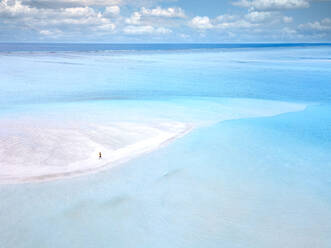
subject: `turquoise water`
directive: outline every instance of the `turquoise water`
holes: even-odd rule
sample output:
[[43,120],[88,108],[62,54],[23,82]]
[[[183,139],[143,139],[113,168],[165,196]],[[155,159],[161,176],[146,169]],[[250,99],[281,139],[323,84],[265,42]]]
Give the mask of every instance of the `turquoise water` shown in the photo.
[[254,47],[187,49],[150,50],[102,51],[93,52],[79,51],[18,51],[0,54],[0,117],[4,119],[30,117],[62,122],[63,118],[79,120],[110,121],[122,120],[129,121],[173,120],[199,124],[191,133],[160,149],[108,170],[86,176],[49,182],[11,185],[0,185],[0,247],[235,247],[331,247],[331,241],[331,50],[331,46],[316,46]]

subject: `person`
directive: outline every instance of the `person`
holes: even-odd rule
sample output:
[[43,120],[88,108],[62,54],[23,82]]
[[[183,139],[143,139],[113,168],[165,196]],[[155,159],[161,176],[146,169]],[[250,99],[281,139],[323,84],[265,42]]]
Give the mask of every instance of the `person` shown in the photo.
[[102,159],[102,155],[100,151],[99,154],[99,159]]

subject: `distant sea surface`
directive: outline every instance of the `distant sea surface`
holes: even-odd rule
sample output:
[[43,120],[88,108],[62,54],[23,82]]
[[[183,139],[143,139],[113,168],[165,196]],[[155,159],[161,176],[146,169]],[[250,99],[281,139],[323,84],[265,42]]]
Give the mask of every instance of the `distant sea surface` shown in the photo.
[[0,51],[5,52],[24,51],[28,52],[39,51],[53,52],[66,51],[76,52],[109,51],[158,51],[184,50],[207,49],[227,49],[250,48],[280,48],[303,47],[312,47],[331,46],[331,43],[233,43],[235,44],[227,43],[222,44],[212,43],[194,43],[190,44],[180,43],[156,43],[146,44],[140,43],[129,44],[131,43],[123,44],[110,44],[96,43],[94,44],[88,43],[27,43],[0,43]]

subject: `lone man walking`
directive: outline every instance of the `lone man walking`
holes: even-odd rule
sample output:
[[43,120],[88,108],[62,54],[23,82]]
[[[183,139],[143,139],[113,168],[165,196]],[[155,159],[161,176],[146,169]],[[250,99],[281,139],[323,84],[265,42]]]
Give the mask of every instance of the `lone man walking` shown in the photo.
[[99,154],[99,159],[102,159],[102,155],[100,151]]

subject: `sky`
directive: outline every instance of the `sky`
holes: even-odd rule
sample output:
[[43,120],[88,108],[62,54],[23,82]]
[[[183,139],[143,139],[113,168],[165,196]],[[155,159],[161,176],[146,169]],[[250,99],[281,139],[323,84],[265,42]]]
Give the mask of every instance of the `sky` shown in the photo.
[[254,42],[331,42],[331,0],[232,0],[228,1],[216,0],[109,0],[0,0],[0,42],[90,42],[113,43],[165,43],[169,42],[184,43],[205,42],[209,43]]

